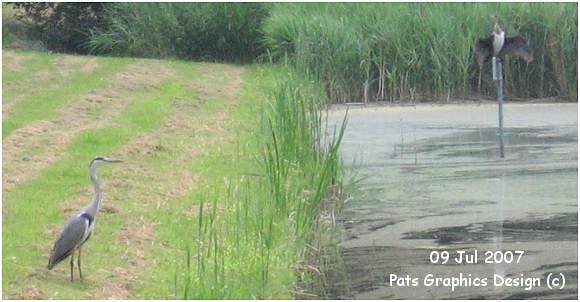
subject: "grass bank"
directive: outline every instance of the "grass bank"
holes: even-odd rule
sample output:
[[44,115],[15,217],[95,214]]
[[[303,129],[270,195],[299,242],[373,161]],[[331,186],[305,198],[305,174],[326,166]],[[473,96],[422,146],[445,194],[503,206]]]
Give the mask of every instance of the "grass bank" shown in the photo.
[[[286,70],[273,67],[251,67],[172,61],[117,59],[124,68],[113,71],[110,78],[123,85],[105,85],[92,88],[88,98],[73,77],[54,76],[55,58],[46,59],[38,52],[7,52],[14,60],[4,61],[3,70],[12,75],[19,74],[20,80],[2,86],[14,97],[11,106],[31,107],[25,92],[34,87],[54,94],[56,101],[45,104],[47,114],[21,121],[25,132],[18,130],[7,133],[3,146],[3,298],[77,298],[292,298],[299,282],[310,280],[316,269],[313,250],[315,230],[327,223],[317,214],[325,212],[325,199],[336,201],[341,180],[337,152],[340,130],[331,145],[320,145],[322,120],[318,108],[323,94],[313,85]],[[69,283],[67,264],[62,264],[49,272],[45,267],[52,242],[66,218],[88,201],[91,191],[86,164],[95,155],[110,155],[124,160],[125,164],[101,169],[105,198],[94,235],[83,250],[84,282]],[[95,61],[97,66],[108,66],[107,58],[66,56],[64,60],[85,63],[69,65],[71,76],[81,72],[89,61]],[[44,82],[60,78],[58,87]],[[75,110],[59,110],[64,105]]]

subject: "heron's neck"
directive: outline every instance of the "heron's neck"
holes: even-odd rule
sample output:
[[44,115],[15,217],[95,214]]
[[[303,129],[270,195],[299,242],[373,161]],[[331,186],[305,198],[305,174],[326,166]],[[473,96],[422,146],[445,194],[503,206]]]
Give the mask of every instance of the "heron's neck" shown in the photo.
[[92,216],[93,217],[95,217],[99,209],[102,198],[102,193],[96,172],[97,172],[97,166],[93,164],[90,168],[90,175],[94,188],[94,192],[92,201],[86,209],[86,213]]

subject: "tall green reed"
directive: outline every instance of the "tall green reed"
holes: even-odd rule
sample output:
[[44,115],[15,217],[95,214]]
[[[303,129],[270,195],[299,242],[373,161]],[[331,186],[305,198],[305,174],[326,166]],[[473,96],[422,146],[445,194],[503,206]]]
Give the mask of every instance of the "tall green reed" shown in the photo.
[[262,21],[267,15],[266,5],[258,3],[117,3],[107,6],[106,22],[98,27],[89,29],[91,33],[86,45],[93,53],[100,53],[127,56],[150,57],[160,58],[167,57],[174,57],[188,59],[230,61],[250,61],[262,52],[260,27]]

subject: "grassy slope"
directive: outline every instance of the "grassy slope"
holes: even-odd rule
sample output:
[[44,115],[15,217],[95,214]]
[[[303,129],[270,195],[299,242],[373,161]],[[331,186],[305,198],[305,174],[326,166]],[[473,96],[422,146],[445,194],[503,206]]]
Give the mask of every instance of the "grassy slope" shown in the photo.
[[[53,163],[30,181],[4,193],[3,246],[3,279],[4,297],[55,298],[120,297],[112,285],[108,292],[99,292],[99,288],[116,279],[108,280],[118,270],[141,274],[139,271],[123,270],[127,265],[127,254],[131,247],[121,243],[120,230],[139,223],[141,219],[148,221],[172,220],[172,215],[165,216],[173,210],[180,212],[187,198],[181,197],[182,203],[172,203],[162,214],[154,208],[139,205],[140,199],[118,204],[118,213],[100,215],[96,235],[87,246],[84,259],[86,282],[70,284],[67,280],[67,265],[60,265],[56,272],[47,273],[45,268],[48,250],[61,224],[70,213],[63,213],[62,204],[73,199],[87,200],[89,184],[85,165],[95,154],[116,154],[127,161],[126,166],[130,166],[141,159],[145,167],[170,176],[174,169],[166,163],[179,154],[180,141],[179,132],[173,137],[165,137],[162,151],[148,158],[130,158],[128,154],[118,154],[139,134],[155,133],[179,109],[172,106],[177,100],[197,108],[190,120],[201,118],[209,121],[223,109],[219,102],[212,102],[211,90],[218,91],[219,82],[215,81],[208,89],[210,95],[202,93],[189,86],[191,79],[199,78],[198,71],[203,64],[190,64],[178,62],[164,62],[175,71],[176,76],[163,82],[158,89],[145,90],[135,97],[140,101],[132,103],[109,127],[83,133],[69,146],[63,159]],[[146,186],[161,186],[157,191],[168,191],[172,188],[161,187],[172,183],[159,183],[154,179],[148,179],[137,173],[125,172],[123,167],[103,168],[101,179],[105,184],[117,181],[116,173],[128,177],[128,185],[109,189],[105,202],[114,203],[117,196],[129,196],[133,194],[131,184],[136,183]],[[46,111],[52,112],[87,89],[96,89],[103,81],[101,76],[81,83],[74,77],[50,93],[56,101],[41,105]],[[18,75],[22,80],[35,75],[41,68],[30,62],[22,65]],[[161,227],[158,234],[166,242],[178,246],[183,238],[166,232]],[[33,120],[51,118],[50,114],[46,116],[36,115],[32,118],[19,118],[22,125]],[[164,262],[155,255],[146,255],[150,264]],[[29,54],[32,60],[43,61],[42,54]],[[166,292],[155,292],[149,296],[165,297]],[[118,71],[118,67],[128,63],[120,61],[111,69]],[[108,67],[108,59],[97,59]],[[200,136],[216,136],[211,133],[204,134],[200,130]],[[212,141],[206,144],[219,143],[219,136]],[[26,99],[22,98],[19,106],[24,106]],[[131,292],[120,296],[121,297],[133,296]],[[210,172],[206,169],[205,173],[220,173],[215,171]],[[84,194],[78,194],[84,188]],[[96,71],[96,75],[103,75]]]
[[[56,86],[31,80],[37,75],[54,67],[50,61],[42,67],[25,60],[45,61],[42,54],[28,53],[19,67],[19,84],[46,87],[54,101],[41,103],[47,114],[24,118],[14,111],[14,118],[24,126],[39,120],[58,119],[58,108],[77,102],[87,88],[97,95],[110,93],[104,85],[103,72],[114,76],[125,71],[118,67],[132,64],[146,68],[168,68],[170,75],[158,84],[128,92],[134,99],[105,126],[80,132],[66,148],[65,154],[46,165],[37,175],[3,192],[3,277],[4,298],[268,298],[291,298],[297,271],[308,265],[298,263],[304,252],[304,241],[310,227],[309,212],[302,213],[305,207],[316,211],[334,163],[335,154],[325,159],[303,147],[310,134],[308,118],[302,115],[299,121],[286,120],[306,108],[286,105],[302,102],[313,95],[299,93],[298,86],[287,86],[285,92],[277,95],[277,107],[267,107],[265,91],[274,86],[274,75],[281,72],[270,68],[245,68],[228,65],[149,60],[117,59],[115,67],[108,58],[83,58],[97,61],[99,68],[83,76],[87,80],[79,84],[77,75],[60,79],[65,84]],[[86,164],[94,155],[110,155],[125,160],[125,164],[101,169],[101,177],[105,191],[104,211],[99,215],[95,236],[87,244],[83,253],[86,281],[71,284],[68,279],[68,263],[63,263],[49,273],[45,267],[51,245],[64,220],[88,200],[90,193]],[[12,91],[15,109],[34,105],[19,88]],[[261,123],[267,116],[276,128],[270,130]],[[268,144],[266,154],[260,141]],[[75,75],[82,70],[74,70],[68,74]],[[8,138],[19,133],[5,133]]]

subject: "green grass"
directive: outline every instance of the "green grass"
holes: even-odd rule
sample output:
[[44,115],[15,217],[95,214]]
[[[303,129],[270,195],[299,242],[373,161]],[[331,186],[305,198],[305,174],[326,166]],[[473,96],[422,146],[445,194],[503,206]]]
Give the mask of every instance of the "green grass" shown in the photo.
[[[245,147],[242,142],[248,137],[244,133],[256,125],[254,111],[259,104],[261,99],[255,92],[250,96],[247,88],[249,84],[245,83],[244,94],[232,115],[232,119],[228,124],[228,129],[233,129],[235,141],[222,140],[220,143],[205,147],[202,155],[194,157],[188,164],[192,172],[200,176],[197,185],[198,189],[193,190],[183,197],[169,202],[167,207],[161,208],[154,218],[158,226],[156,237],[160,240],[164,240],[165,244],[155,246],[155,254],[166,261],[159,261],[144,274],[145,280],[138,290],[138,295],[143,298],[183,298],[183,292],[176,292],[176,278],[179,279],[179,286],[183,286],[184,273],[182,269],[185,262],[187,247],[193,248],[193,241],[196,236],[194,225],[199,221],[196,216],[174,215],[186,209],[196,209],[199,205],[200,201],[211,196],[220,195],[218,190],[223,190],[224,185],[224,177],[233,178],[247,172],[251,165],[246,161],[240,160],[238,150]],[[223,110],[228,102],[216,101],[205,103],[200,109],[200,120],[213,113]],[[162,165],[167,158],[163,157],[158,159],[157,165]],[[249,293],[244,297],[250,297]],[[251,75],[250,79],[256,75]]]
[[[172,97],[186,96],[182,84],[167,79],[161,86],[159,91],[144,91],[135,97],[140,101],[133,102],[119,117],[117,126],[84,133],[71,144],[64,159],[53,164],[31,181],[4,194],[3,199],[5,213],[3,223],[3,285],[5,290],[25,285],[14,281],[27,282],[17,276],[24,276],[46,266],[46,258],[41,256],[43,251],[36,248],[34,243],[45,242],[43,228],[62,221],[60,214],[61,203],[72,198],[79,189],[89,184],[87,175],[86,160],[97,154],[109,154],[138,134],[158,127],[170,111]],[[84,263],[97,266],[113,261],[121,265],[121,258],[116,259],[110,255],[121,255],[120,245],[106,244],[90,246],[92,258]],[[99,236],[103,237],[103,242],[114,242],[113,234],[123,223],[122,216],[112,216],[108,222],[106,217],[99,224]],[[63,298],[79,297],[88,285],[75,284],[71,286],[55,282],[43,285],[37,284],[41,288],[48,286],[53,290],[59,291]],[[108,175],[105,168],[103,178],[106,179]]]
[[2,70],[2,80],[5,85],[11,83],[30,79],[37,73],[42,70],[50,69],[52,60],[59,57],[63,57],[62,55],[54,54],[56,55],[42,54],[32,51],[17,50],[19,51],[14,51],[15,54],[22,56],[29,57],[23,63],[22,69],[15,72],[12,72],[5,69]]
[[[19,99],[12,108],[12,113],[2,121],[2,134],[3,138],[7,137],[10,133],[26,124],[43,119],[49,119],[54,117],[57,110],[67,103],[72,101],[81,94],[102,88],[111,81],[111,77],[129,63],[132,60],[111,58],[98,58],[99,65],[95,71],[88,73],[80,70],[73,73],[66,85],[58,85],[53,89],[41,90],[31,95],[27,95]],[[44,58],[37,63],[39,69],[46,66]],[[51,83],[39,81],[44,85],[51,85]],[[2,97],[18,97],[8,95]]]

